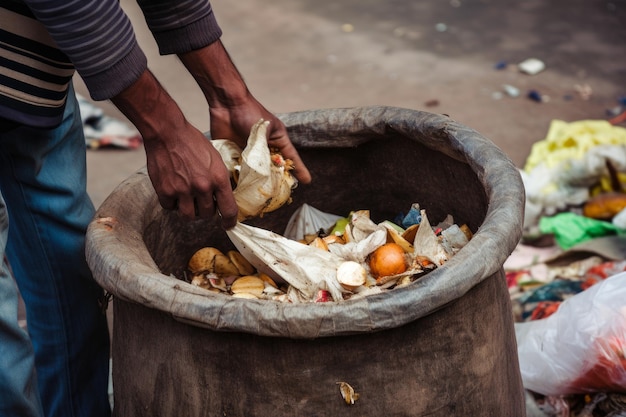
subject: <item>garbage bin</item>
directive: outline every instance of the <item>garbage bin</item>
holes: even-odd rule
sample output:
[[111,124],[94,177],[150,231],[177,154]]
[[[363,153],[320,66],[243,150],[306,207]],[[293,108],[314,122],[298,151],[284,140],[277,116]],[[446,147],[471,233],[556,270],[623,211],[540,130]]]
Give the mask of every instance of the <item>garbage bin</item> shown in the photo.
[[[416,201],[426,210],[433,224],[452,214],[457,224],[467,224],[474,233],[473,239],[447,263],[406,287],[343,302],[295,304],[243,299],[208,292],[181,280],[188,258],[202,246],[215,246],[227,251],[231,245],[224,231],[213,221],[184,222],[176,213],[161,210],[144,168],[120,184],[98,210],[87,232],[87,259],[97,281],[113,296],[113,361],[114,415],[122,416],[524,416],[524,395],[519,369],[510,300],[502,266],[521,236],[525,190],[515,166],[496,146],[476,132],[443,115],[400,108],[372,107],[305,111],[279,115],[313,176],[313,183],[296,187],[292,203],[251,223],[282,234],[290,215],[304,202],[328,213],[343,215],[355,209],[369,209],[374,220],[390,219]],[[347,382],[360,396],[354,404],[347,404],[340,395],[338,382]]]

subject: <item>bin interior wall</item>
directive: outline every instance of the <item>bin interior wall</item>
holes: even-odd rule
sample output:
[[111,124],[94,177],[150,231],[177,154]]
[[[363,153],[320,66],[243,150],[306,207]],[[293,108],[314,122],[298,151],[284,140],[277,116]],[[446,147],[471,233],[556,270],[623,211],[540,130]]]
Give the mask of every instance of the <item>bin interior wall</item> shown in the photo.
[[[458,225],[466,223],[473,231],[477,230],[484,218],[487,208],[487,198],[483,187],[466,162],[459,161],[405,137],[388,135],[377,137],[356,147],[320,148],[308,148],[298,149],[300,154],[313,176],[313,182],[308,185],[300,184],[292,193],[292,203],[249,223],[282,234],[292,213],[305,203],[325,212],[345,216],[352,210],[368,209],[374,221],[392,220],[401,212],[406,213],[412,204],[417,202],[426,211],[431,224],[435,225],[451,213]],[[186,264],[195,251],[205,246],[213,246],[225,251],[234,248],[225,233],[216,222],[207,221],[187,222],[179,218],[177,214],[165,212],[144,230],[144,240],[149,251],[163,273],[183,278]]]
[[[114,316],[124,319],[114,322],[114,340],[123,341],[113,345],[113,368],[115,415],[139,417],[262,416],[296,416],[325,417],[348,416],[371,417],[390,416],[501,416],[520,417],[524,415],[523,393],[517,360],[513,331],[508,320],[497,319],[512,314],[502,274],[497,274],[474,287],[466,296],[427,316],[398,328],[347,337],[329,337],[310,340],[266,337],[243,333],[217,332],[172,320],[170,315],[141,305],[120,300],[114,300]],[[361,395],[354,405],[347,405],[340,397],[338,381],[348,382]]]

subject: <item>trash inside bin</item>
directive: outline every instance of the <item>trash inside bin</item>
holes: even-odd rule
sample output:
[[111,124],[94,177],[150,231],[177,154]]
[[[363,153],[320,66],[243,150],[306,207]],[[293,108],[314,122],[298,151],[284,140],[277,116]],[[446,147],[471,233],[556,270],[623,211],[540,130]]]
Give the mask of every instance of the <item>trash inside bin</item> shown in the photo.
[[[459,224],[467,224],[474,234],[470,242],[448,262],[412,284],[375,295],[340,302],[291,304],[213,294],[181,280],[189,257],[203,245],[229,249],[230,242],[216,221],[189,222],[161,209],[144,168],[119,185],[99,209],[87,233],[87,259],[97,281],[114,296],[113,373],[115,416],[452,416],[525,416],[524,395],[519,369],[511,306],[502,266],[521,238],[525,190],[515,166],[498,148],[475,131],[441,115],[412,110],[378,106],[361,108],[314,110],[280,115],[314,179],[310,185],[300,185],[293,193],[293,203],[250,223],[282,234],[292,213],[305,202],[323,211],[343,215],[354,209],[368,209],[375,220],[389,219],[415,201],[421,203],[435,223],[451,213]],[[357,395],[347,402],[342,395],[349,386]]]

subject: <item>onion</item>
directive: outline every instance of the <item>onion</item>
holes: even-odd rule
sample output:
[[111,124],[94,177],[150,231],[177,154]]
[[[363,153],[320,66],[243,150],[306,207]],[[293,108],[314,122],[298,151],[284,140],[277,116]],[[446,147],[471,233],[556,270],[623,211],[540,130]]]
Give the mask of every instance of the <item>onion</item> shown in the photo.
[[381,277],[399,274],[405,272],[408,267],[404,249],[399,245],[395,243],[386,243],[378,248],[370,254],[368,263],[370,268],[371,274],[377,279]]
[[358,263],[353,261],[346,261],[341,264],[338,268],[337,273],[337,278],[340,284],[346,289],[352,291],[360,286],[365,284],[367,276],[365,268]]

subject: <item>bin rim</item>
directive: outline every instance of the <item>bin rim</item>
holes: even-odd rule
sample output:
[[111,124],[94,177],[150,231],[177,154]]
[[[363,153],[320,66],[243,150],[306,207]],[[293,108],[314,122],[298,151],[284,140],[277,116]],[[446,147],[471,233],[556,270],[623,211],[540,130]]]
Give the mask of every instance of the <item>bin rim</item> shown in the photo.
[[[484,188],[488,204],[485,218],[469,243],[446,263],[408,286],[369,296],[328,303],[292,304],[263,300],[251,300],[210,293],[175,277],[162,274],[150,255],[142,237],[145,226],[162,212],[144,166],[117,186],[99,208],[86,233],[86,254],[88,263],[98,284],[115,297],[163,311],[179,321],[211,330],[251,333],[258,335],[302,339],[365,333],[398,327],[427,315],[458,299],[484,280],[496,274],[503,274],[503,264],[521,239],[525,193],[519,171],[505,154],[493,143],[474,130],[445,116],[418,110],[386,106],[362,107],[313,110],[279,114],[292,138],[301,136],[297,147],[355,145],[355,136],[365,142],[389,132],[412,138],[419,134],[421,144],[468,164]],[[352,127],[333,139],[310,141],[316,127],[348,118],[356,121]],[[148,206],[137,206],[137,195],[147,196]],[[476,253],[485,253],[491,256],[478,259]]]

